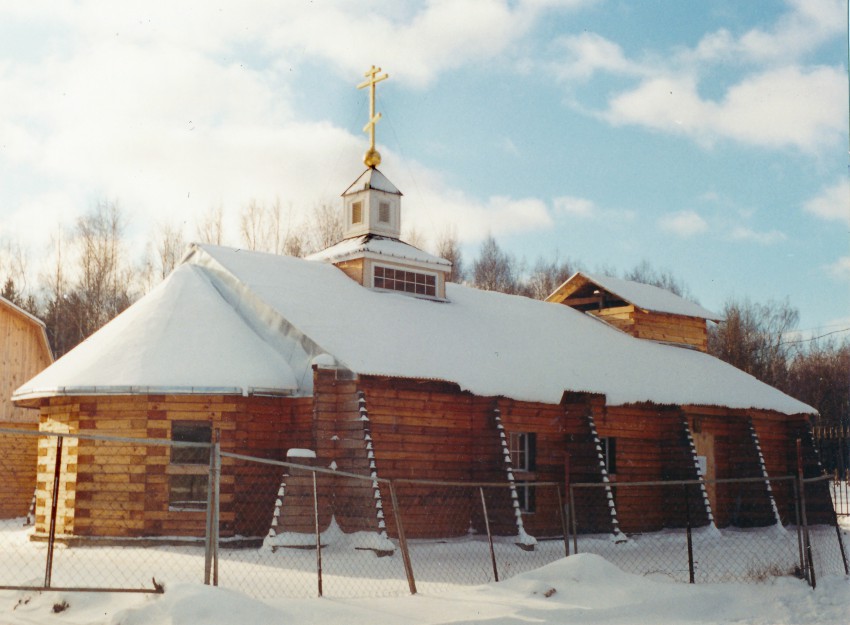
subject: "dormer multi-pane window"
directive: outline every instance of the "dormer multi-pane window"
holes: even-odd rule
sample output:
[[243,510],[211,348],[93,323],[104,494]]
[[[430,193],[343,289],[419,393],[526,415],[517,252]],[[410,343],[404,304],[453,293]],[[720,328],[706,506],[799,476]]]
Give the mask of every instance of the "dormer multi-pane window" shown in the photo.
[[429,297],[436,297],[436,275],[376,265],[374,269],[374,277],[373,286],[376,288],[402,292]]
[[362,203],[360,201],[352,203],[352,224],[357,224],[362,223],[363,218]]

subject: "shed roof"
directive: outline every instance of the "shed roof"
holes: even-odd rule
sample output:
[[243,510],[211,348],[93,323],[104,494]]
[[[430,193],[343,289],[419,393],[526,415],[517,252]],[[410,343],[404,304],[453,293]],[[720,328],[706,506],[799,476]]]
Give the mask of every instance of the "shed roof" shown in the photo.
[[617,297],[643,310],[648,311],[667,313],[716,321],[721,320],[720,316],[696,303],[679,296],[666,289],[643,283],[596,274],[577,272],[562,284],[547,300],[562,302],[579,288],[589,282]]
[[[75,355],[76,349],[57,363],[49,378],[54,389],[80,378],[77,370],[84,369],[86,384],[118,383],[111,361],[123,362],[122,352],[140,352],[127,366],[149,371],[148,360],[170,351],[162,345],[169,337],[131,331],[134,324],[146,325],[149,314],[184,318],[184,325],[192,334],[192,352],[158,384],[190,375],[182,370],[192,368],[191,383],[204,384],[210,360],[221,361],[224,352],[240,355],[236,362],[261,366],[230,372],[243,386],[269,386],[268,373],[288,368],[294,376],[279,384],[298,383],[300,393],[312,393],[310,364],[321,355],[358,374],[441,380],[456,383],[463,389],[482,396],[505,396],[521,400],[558,403],[565,391],[605,394],[610,405],[649,402],[665,405],[705,405],[776,410],[787,414],[816,412],[811,408],[710,355],[634,338],[569,307],[451,284],[447,285],[447,302],[437,302],[363,288],[331,264],[215,246],[195,245],[175,274],[191,276],[192,284],[201,281],[237,309],[222,319],[205,314],[205,306],[191,307],[196,300],[169,296],[181,282],[169,279],[152,302],[135,304],[117,330],[106,327],[87,341],[88,346]],[[218,343],[228,343],[228,335],[246,335],[242,325],[253,328],[267,345],[232,343],[226,351]],[[257,352],[252,363],[247,354]],[[152,350],[149,359],[141,350]],[[38,385],[31,382],[19,391]]]

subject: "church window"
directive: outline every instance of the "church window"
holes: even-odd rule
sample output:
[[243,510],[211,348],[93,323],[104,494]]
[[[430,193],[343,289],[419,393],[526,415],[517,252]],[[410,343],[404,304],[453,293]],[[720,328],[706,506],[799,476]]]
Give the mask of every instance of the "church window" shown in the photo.
[[536,490],[533,483],[528,480],[534,479],[533,473],[536,469],[536,433],[528,432],[511,432],[509,438],[509,448],[516,485],[516,490],[521,510],[528,513],[536,511]]
[[612,437],[605,437],[600,439],[604,466],[608,474],[616,474],[617,470],[616,461],[616,438]]
[[362,202],[354,202],[352,205],[352,224],[357,224],[362,223]]
[[436,275],[375,265],[374,270],[374,277],[373,286],[377,288],[403,292],[415,295],[421,295],[429,297],[436,297]]
[[390,207],[389,203],[385,202],[379,202],[379,222],[384,223],[390,223]]
[[[207,507],[207,498],[209,457],[210,451],[208,447],[171,446],[170,451],[170,464],[168,468],[169,480],[169,508],[173,510],[201,510]],[[211,425],[207,423],[187,422],[173,422],[171,441],[209,444],[211,440]]]

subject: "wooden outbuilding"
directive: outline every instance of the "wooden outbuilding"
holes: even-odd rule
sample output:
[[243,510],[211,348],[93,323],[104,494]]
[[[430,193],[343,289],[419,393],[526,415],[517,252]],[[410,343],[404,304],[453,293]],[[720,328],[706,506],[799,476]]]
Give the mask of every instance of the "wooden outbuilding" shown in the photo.
[[551,302],[564,304],[579,310],[587,312],[638,338],[694,347],[703,352],[707,351],[707,321],[719,322],[719,316],[697,304],[659,287],[611,277],[578,272],[557,288],[546,300]]
[[[0,427],[7,429],[34,431],[38,429],[38,414],[15,405],[11,399],[13,391],[26,381],[47,367],[53,360],[44,323],[40,320],[4,298],[0,297],[0,378]],[[37,443],[35,438],[8,434],[0,436],[0,465],[3,477],[0,481],[0,518],[24,517],[29,510],[36,485],[36,465]]]

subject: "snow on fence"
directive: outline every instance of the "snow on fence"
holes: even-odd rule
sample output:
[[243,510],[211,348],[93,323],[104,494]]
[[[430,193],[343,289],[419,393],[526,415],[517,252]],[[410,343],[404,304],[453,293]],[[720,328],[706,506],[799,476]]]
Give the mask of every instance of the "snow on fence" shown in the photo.
[[[29,484],[29,488],[0,490],[0,588],[92,589],[155,592],[175,583],[206,581],[259,597],[294,596],[372,596],[438,592],[452,585],[493,582],[546,564],[577,550],[599,553],[629,572],[664,575],[680,581],[755,581],[812,569],[811,576],[845,572],[836,526],[819,522],[818,511],[813,511],[809,526],[796,520],[797,488],[794,478],[770,478],[772,501],[764,502],[765,479],[706,482],[612,483],[608,485],[622,519],[643,518],[641,528],[626,519],[622,534],[611,532],[610,508],[602,485],[572,484],[564,499],[563,483],[475,483],[409,479],[387,480],[326,467],[307,450],[292,451],[288,462],[224,452],[215,441],[175,442],[169,440],[0,430],[0,446],[32,446],[38,472],[0,453],[0,472],[8,482]],[[807,490],[823,482],[806,480]],[[714,503],[714,517],[705,512]]]

